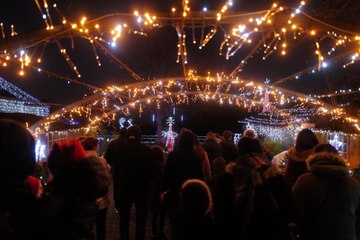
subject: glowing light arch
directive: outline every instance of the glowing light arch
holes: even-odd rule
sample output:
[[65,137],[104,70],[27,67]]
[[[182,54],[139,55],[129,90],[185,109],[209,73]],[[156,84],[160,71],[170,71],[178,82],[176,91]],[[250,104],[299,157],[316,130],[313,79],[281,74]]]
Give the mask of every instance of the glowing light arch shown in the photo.
[[[271,111],[282,116],[287,116],[290,118],[296,118],[294,112],[289,112],[286,107],[290,105],[293,110],[297,108],[293,106],[301,107],[305,107],[312,110],[311,114],[330,114],[336,118],[341,117],[355,124],[357,120],[346,114],[342,109],[338,108],[319,100],[298,92],[257,82],[235,78],[229,78],[222,76],[197,76],[191,71],[187,77],[180,77],[162,78],[149,81],[144,81],[116,86],[110,86],[83,99],[75,102],[53,113],[47,117],[31,126],[30,130],[37,134],[49,130],[50,124],[61,118],[65,118],[71,121],[74,120],[74,116],[87,117],[89,126],[95,125],[109,118],[114,120],[116,114],[121,112],[127,116],[133,108],[140,112],[150,104],[156,104],[159,108],[161,101],[173,105],[199,101],[216,101],[222,104],[226,102],[240,107],[257,109],[260,113],[264,99],[265,89],[269,91],[270,107]],[[93,114],[94,111],[98,111],[98,115]]]

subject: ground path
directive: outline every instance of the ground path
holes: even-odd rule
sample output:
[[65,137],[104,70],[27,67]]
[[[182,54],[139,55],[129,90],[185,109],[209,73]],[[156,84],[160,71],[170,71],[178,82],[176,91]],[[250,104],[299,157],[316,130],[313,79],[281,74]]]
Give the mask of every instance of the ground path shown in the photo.
[[[111,201],[107,216],[107,221],[106,240],[119,240],[120,238],[119,225],[119,217],[115,209],[113,200],[112,195],[113,191],[113,187],[111,185],[110,191],[110,195],[111,195],[110,199]],[[135,210],[133,206],[131,213],[130,226],[130,240],[135,240]],[[147,240],[151,239],[151,212],[148,213],[148,214],[146,226],[146,235],[145,239]],[[168,219],[167,219],[164,231],[165,234],[168,238],[170,235],[169,228]]]

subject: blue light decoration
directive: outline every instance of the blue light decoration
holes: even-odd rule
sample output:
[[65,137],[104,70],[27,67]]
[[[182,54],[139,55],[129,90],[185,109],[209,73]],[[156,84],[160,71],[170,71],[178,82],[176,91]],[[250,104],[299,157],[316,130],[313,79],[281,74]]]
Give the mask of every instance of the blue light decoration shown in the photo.
[[118,122],[119,122],[120,128],[128,128],[132,126],[134,124],[132,123],[133,121],[131,118],[127,119],[123,117],[121,117]]
[[4,79],[0,77],[0,90],[2,89],[12,95],[16,98],[15,100],[11,99],[0,99],[0,112],[9,113],[22,113],[34,115],[44,117],[49,115],[49,106],[40,102],[39,100],[33,97],[19,88]]

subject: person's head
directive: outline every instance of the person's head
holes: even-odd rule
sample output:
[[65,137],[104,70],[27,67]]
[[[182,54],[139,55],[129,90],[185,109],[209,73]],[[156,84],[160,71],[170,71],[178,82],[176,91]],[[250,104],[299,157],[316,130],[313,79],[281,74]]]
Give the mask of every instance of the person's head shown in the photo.
[[213,174],[220,174],[225,172],[226,164],[226,162],[224,158],[222,157],[218,157],[214,159],[212,163],[212,170]]
[[216,138],[216,134],[215,133],[210,131],[211,132],[208,132],[206,136],[207,136],[207,139],[211,139],[215,140]]
[[161,146],[157,145],[152,145],[154,146],[151,146],[152,151],[154,155],[155,160],[158,162],[164,162],[165,158],[164,154],[164,150]]
[[99,143],[98,139],[94,137],[85,137],[81,142],[82,145],[86,151],[96,150],[97,152],[98,147],[98,143]]
[[242,137],[238,142],[238,155],[241,156],[247,154],[255,154],[253,153],[263,154],[263,149],[259,140],[257,139],[246,137]]
[[332,145],[327,143],[328,144],[318,144],[314,149],[314,153],[326,152],[336,154],[338,154],[338,150],[333,146]]
[[253,129],[246,129],[243,134],[243,137],[254,138],[254,139],[258,137],[258,136],[257,132]]
[[34,170],[36,162],[35,153],[35,141],[33,137],[30,133],[24,126],[19,123],[12,120],[0,119],[0,169],[1,173],[0,175],[0,179],[7,180],[25,180],[28,175]]
[[299,152],[308,150],[312,149],[319,143],[318,140],[313,132],[309,129],[302,129],[298,134],[296,139],[295,146],[296,151],[300,151]]
[[49,155],[47,159],[48,168],[53,176],[56,177],[66,173],[66,171],[72,167],[74,163],[83,160],[86,156],[85,150],[82,145],[79,139],[74,139],[70,140],[67,140],[59,142],[55,142]]
[[184,182],[180,190],[180,199],[181,209],[185,212],[190,214],[199,215],[203,215],[209,213],[212,209],[212,197],[210,189],[204,181],[196,179],[191,179]]
[[232,136],[232,132],[227,130],[223,132],[223,138],[226,140],[231,140]]
[[131,141],[140,141],[140,140],[142,133],[141,128],[137,125],[133,125],[127,129],[127,139]]
[[178,144],[178,149],[181,150],[192,150],[194,149],[195,141],[195,135],[190,131],[184,131],[179,135]]
[[180,129],[180,134],[186,131],[188,131],[193,132],[189,129],[184,127]]

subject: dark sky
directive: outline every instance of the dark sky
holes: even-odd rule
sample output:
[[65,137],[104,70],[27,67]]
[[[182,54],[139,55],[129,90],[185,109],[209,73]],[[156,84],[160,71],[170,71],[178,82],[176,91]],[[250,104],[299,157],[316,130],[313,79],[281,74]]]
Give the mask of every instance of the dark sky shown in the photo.
[[[182,76],[182,69],[180,64],[176,64],[176,50],[177,38],[174,29],[170,27],[147,31],[149,37],[145,38],[137,35],[124,34],[117,47],[110,50],[114,54],[142,77],[146,79],[152,79],[157,77]],[[274,54],[264,62],[261,53],[254,54],[243,71],[238,75],[243,78],[262,82],[267,78],[273,81],[309,67],[316,63],[315,50],[314,44],[305,40],[298,45],[290,47],[287,57],[280,57],[279,54]],[[91,92],[88,88],[76,85],[29,69],[25,78],[17,75],[18,66],[0,70],[0,75],[42,101],[64,104],[68,104]],[[70,56],[82,75],[81,81],[103,88],[110,84],[116,84],[135,81],[126,72],[113,62],[100,50],[98,51],[102,64],[101,68],[97,66],[91,46],[86,40],[74,38],[74,50],[70,39],[64,39],[59,42],[66,47]],[[132,13],[134,9],[167,12],[174,6],[180,9],[181,1],[149,0],[145,1],[117,0],[63,0],[57,2],[58,7],[68,19],[79,22],[80,18],[85,15],[89,19],[116,12]],[[342,64],[341,63],[331,63],[328,69],[320,73],[303,75],[300,79],[289,81],[282,86],[305,93],[328,93],[343,87],[359,88],[356,83],[345,80],[350,76],[356,74],[356,64],[345,70],[341,69]],[[199,50],[197,46],[188,43],[189,65],[198,70],[199,74],[204,74],[208,71],[230,73],[251,48],[245,48],[228,61],[217,54],[223,35],[219,32],[214,38],[203,50]],[[0,21],[4,23],[6,33],[8,34],[11,24],[15,24],[15,31],[20,34],[32,32],[44,28],[44,24],[34,2],[30,0],[20,0],[16,1],[7,1],[0,9]],[[45,49],[42,68],[70,78],[76,78],[60,54],[55,44],[50,42]],[[267,9],[271,5],[272,1],[254,0],[234,1],[233,11],[250,11]],[[212,10],[218,9],[225,1],[190,1],[192,9],[200,10],[205,6]],[[62,18],[52,9],[51,14],[54,23],[60,23]],[[50,6],[55,1],[48,1]],[[195,32],[197,38],[201,33]],[[313,11],[313,7],[309,10]]]

